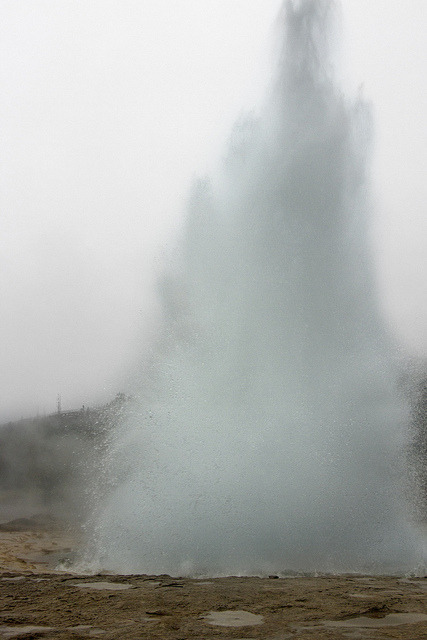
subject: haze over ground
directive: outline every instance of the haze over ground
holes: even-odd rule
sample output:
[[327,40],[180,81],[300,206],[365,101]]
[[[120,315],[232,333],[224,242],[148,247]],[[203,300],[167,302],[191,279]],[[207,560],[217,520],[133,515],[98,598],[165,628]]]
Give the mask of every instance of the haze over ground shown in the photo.
[[[221,154],[234,119],[243,108],[260,104],[270,77],[269,57],[274,43],[273,21],[282,3],[278,0],[226,1],[169,0],[68,2],[2,0],[0,7],[0,134],[2,142],[0,157],[0,337],[0,421],[55,409],[58,392],[65,408],[104,401],[126,387],[128,372],[152,338],[158,312],[154,284],[167,251],[173,246],[193,174],[206,172]],[[374,103],[373,193],[379,289],[387,318],[410,355],[427,356],[427,303],[424,280],[426,233],[426,187],[424,173],[427,157],[425,118],[427,109],[425,32],[427,28],[427,7],[422,0],[403,3],[393,0],[345,0],[342,4],[342,58],[339,71],[350,94],[363,84],[363,95]]]

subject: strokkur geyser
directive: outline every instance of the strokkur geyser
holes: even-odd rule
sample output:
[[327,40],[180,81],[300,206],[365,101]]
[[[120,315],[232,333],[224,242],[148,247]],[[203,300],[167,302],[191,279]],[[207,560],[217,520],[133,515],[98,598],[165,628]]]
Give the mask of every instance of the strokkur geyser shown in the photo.
[[139,407],[115,434],[106,462],[113,484],[99,507],[94,528],[97,567],[124,572],[163,573],[184,575],[259,574],[289,571],[391,571],[415,566],[418,549],[402,502],[402,451],[409,413],[396,387],[397,367],[377,309],[368,236],[368,208],[365,158],[370,136],[370,113],[361,100],[348,104],[332,81],[328,49],[331,2],[320,0],[289,1],[284,8],[284,37],[277,77],[260,117],[242,119],[236,124],[219,176],[195,183],[175,270],[160,283],[165,320],[152,363],[141,373]]

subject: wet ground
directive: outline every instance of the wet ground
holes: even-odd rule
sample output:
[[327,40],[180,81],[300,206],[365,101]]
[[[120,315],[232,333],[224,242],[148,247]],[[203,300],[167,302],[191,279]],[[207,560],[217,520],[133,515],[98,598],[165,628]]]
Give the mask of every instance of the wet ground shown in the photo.
[[361,576],[357,575],[276,578],[234,577],[199,580],[166,576],[126,575],[79,575],[69,572],[56,572],[52,567],[59,559],[64,565],[72,553],[73,539],[59,530],[34,530],[0,531],[0,638],[16,638],[27,640],[31,638],[62,639],[92,638],[134,640],[208,640],[212,639],[257,640],[319,640],[342,639],[346,640],[427,639],[427,578]]

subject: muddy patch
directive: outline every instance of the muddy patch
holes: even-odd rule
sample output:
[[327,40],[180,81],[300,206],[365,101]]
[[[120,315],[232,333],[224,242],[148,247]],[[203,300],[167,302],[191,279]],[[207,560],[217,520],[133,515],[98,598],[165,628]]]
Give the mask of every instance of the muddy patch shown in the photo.
[[95,582],[73,583],[69,584],[69,586],[85,589],[99,590],[116,591],[131,589],[133,585],[123,583],[109,582],[105,581],[103,582]]
[[29,625],[27,626],[18,626],[14,627],[8,626],[4,626],[0,627],[0,637],[5,639],[14,638],[19,638],[20,636],[35,637],[41,635],[41,636],[48,632],[52,631],[54,629],[52,627],[48,627],[36,626]]
[[323,621],[322,624],[328,627],[343,628],[380,628],[397,626],[409,624],[414,624],[422,622],[427,623],[427,615],[420,613],[393,613],[387,615],[382,618],[371,618],[366,616],[362,616],[345,620],[337,621]]
[[263,616],[254,614],[250,612],[241,610],[231,610],[227,611],[211,611],[204,619],[207,623],[216,626],[231,627],[254,626],[263,624]]

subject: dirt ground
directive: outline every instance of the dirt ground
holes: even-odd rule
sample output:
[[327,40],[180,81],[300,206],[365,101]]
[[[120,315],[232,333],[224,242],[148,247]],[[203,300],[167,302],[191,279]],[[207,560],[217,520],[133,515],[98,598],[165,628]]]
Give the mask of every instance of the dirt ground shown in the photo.
[[353,575],[307,577],[297,576],[282,578],[232,577],[199,580],[166,576],[128,575],[78,575],[71,572],[54,570],[59,562],[65,567],[75,544],[73,537],[51,527],[47,523],[21,520],[10,526],[0,525],[0,638],[17,638],[27,640],[31,638],[64,639],[92,638],[134,640],[232,639],[237,640],[324,640],[328,639],[369,640],[401,639],[414,640],[427,639],[427,578],[381,577]]

